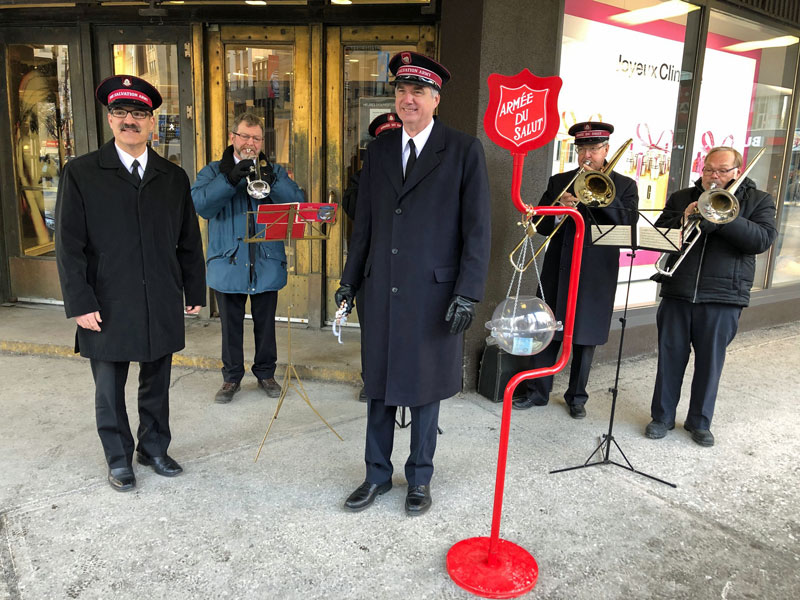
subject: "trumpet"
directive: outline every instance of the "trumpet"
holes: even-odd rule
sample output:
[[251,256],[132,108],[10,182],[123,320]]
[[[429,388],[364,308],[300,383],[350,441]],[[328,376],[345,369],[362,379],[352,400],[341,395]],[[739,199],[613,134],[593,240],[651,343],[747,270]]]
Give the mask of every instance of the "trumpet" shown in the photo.
[[[590,208],[599,208],[606,207],[612,203],[616,195],[615,186],[609,175],[633,140],[629,137],[617,150],[602,171],[595,171],[587,170],[587,166],[591,163],[588,159],[584,161],[581,167],[557,197],[552,205],[561,204],[561,199],[574,184],[574,192],[578,202]],[[528,223],[526,229],[526,235],[509,255],[509,260],[516,270],[520,272],[525,271],[547,245],[567,219],[561,219],[552,231],[539,246],[525,265],[520,268],[516,263],[513,256],[525,242],[527,237],[533,237],[537,232],[537,228],[545,217],[541,216],[535,223]]]
[[662,261],[666,261],[670,254],[664,252],[655,264],[656,271],[663,276],[671,277],[701,236],[700,223],[704,219],[716,224],[723,224],[731,222],[739,215],[740,205],[734,193],[767,148],[762,148],[740,176],[732,184],[728,189],[720,188],[714,183],[698,197],[695,213],[689,217],[687,224],[683,228],[681,234],[681,243],[682,247],[679,257],[671,267],[661,266]]
[[265,198],[270,194],[271,188],[269,183],[262,178],[262,173],[268,166],[268,162],[257,155],[253,158],[254,165],[251,167],[249,175],[247,177],[247,194],[254,199],[259,200]]

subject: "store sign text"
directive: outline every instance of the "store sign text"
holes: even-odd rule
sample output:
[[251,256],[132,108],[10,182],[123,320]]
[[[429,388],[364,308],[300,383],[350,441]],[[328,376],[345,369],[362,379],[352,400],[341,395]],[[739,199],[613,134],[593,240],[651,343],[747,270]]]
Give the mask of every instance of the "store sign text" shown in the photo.
[[681,77],[680,69],[667,63],[657,64],[650,64],[626,59],[620,54],[616,70],[630,77],[648,77],[665,81],[679,81]]

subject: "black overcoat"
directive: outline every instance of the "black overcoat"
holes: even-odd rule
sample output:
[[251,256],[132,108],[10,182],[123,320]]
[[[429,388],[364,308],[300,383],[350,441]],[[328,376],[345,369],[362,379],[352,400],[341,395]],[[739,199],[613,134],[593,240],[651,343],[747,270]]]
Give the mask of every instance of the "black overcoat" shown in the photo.
[[[601,345],[607,342],[613,310],[619,269],[619,247],[592,245],[591,227],[593,223],[606,224],[634,225],[638,219],[638,193],[634,180],[612,171],[611,177],[616,189],[616,196],[608,207],[591,209],[579,203],[578,209],[584,219],[585,232],[574,329],[573,343],[581,345]],[[563,321],[565,317],[575,228],[573,220],[569,219],[552,238],[545,255],[541,276],[546,303],[553,309],[557,319]],[[577,169],[552,176],[539,205],[551,205],[576,173]],[[555,217],[547,217],[537,229],[544,235],[550,234],[555,224]],[[557,332],[554,339],[562,339],[562,332]],[[574,194],[574,188],[570,186],[569,192]]]
[[56,258],[67,318],[100,311],[101,333],[77,327],[76,349],[82,356],[101,360],[148,362],[184,348],[184,306],[205,305],[205,268],[199,226],[191,197],[188,177],[183,170],[149,149],[146,170],[138,190],[133,177],[120,161],[113,139],[98,150],[69,161],[60,178],[56,209]]
[[454,293],[479,301],[483,296],[490,254],[490,194],[483,149],[478,139],[448,128],[437,119],[406,183],[402,175],[402,129],[381,135],[369,144],[360,178],[356,220],[341,283],[364,287],[368,309],[363,338],[365,346],[364,378],[366,395],[394,406],[420,406],[458,394],[462,386],[463,335],[451,335],[444,315]]

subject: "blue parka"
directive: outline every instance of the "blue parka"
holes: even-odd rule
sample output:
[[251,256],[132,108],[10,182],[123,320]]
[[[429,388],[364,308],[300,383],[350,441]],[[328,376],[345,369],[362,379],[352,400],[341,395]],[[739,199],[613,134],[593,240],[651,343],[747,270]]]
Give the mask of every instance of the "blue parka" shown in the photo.
[[[223,293],[255,294],[282,289],[287,281],[286,256],[283,241],[256,242],[255,267],[251,272],[248,245],[244,240],[247,236],[247,211],[256,209],[258,204],[304,202],[304,194],[282,167],[276,164],[272,165],[276,178],[268,198],[261,200],[251,200],[246,192],[247,182],[245,178],[234,188],[219,168],[219,161],[213,161],[201,170],[190,191],[197,213],[208,220],[207,279],[209,287]],[[256,233],[263,232],[264,226],[257,226]]]

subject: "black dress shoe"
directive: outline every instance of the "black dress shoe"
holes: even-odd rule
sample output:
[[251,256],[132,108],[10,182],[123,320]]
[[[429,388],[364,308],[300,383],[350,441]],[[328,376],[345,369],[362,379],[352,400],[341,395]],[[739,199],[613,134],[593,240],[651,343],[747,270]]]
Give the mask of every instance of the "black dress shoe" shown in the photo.
[[706,447],[712,447],[714,444],[714,437],[709,429],[695,429],[684,423],[684,428],[692,434],[692,440],[699,445]]
[[409,485],[405,503],[405,507],[406,513],[410,516],[416,516],[424,514],[431,507],[432,501],[429,485]]
[[369,400],[365,392],[365,390],[364,386],[362,386],[359,392],[358,396],[358,400],[365,403]]
[[129,491],[135,488],[136,482],[132,468],[128,467],[123,467],[119,468],[110,468],[108,474],[108,480],[111,487],[117,491],[124,492]]
[[548,400],[537,397],[525,396],[527,397],[520,398],[513,400],[512,405],[513,409],[523,410],[528,409],[534,406],[544,406],[548,404]]
[[358,512],[364,510],[372,504],[377,496],[386,493],[391,489],[392,485],[391,480],[381,484],[373,484],[365,480],[355,491],[350,494],[345,503],[345,508],[353,512]]
[[575,419],[580,419],[585,418],[586,414],[585,406],[581,404],[581,405],[576,404],[574,405],[569,405],[569,412],[571,417]]
[[174,459],[167,455],[156,457],[151,457],[147,456],[141,452],[137,451],[137,462],[145,466],[151,466],[156,473],[162,476],[169,477],[173,477],[182,473],[183,469]]

